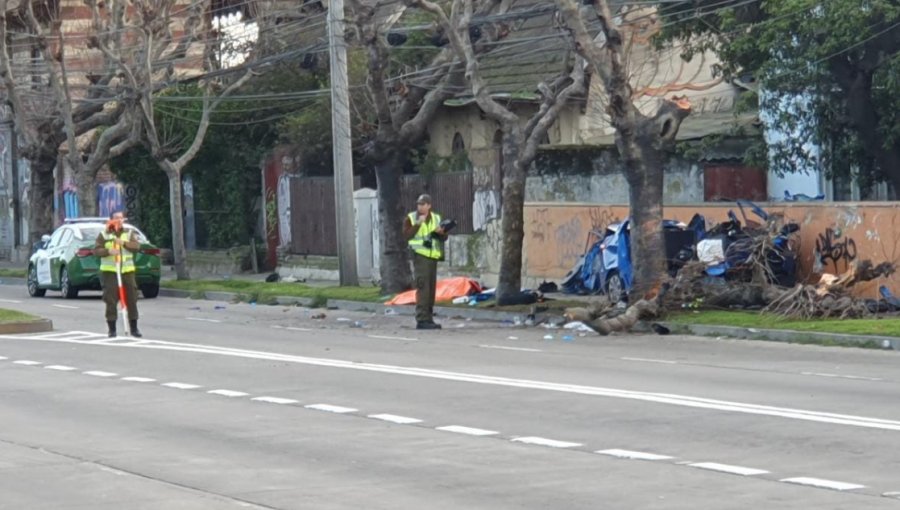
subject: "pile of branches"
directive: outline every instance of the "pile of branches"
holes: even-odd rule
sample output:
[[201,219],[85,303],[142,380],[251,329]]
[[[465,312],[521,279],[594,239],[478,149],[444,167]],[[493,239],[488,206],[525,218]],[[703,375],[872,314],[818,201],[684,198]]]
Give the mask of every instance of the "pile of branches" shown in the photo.
[[792,289],[784,290],[770,301],[763,311],[769,313],[792,319],[831,318],[856,318],[868,315],[872,312],[870,302],[849,295],[851,288],[858,283],[869,281],[892,275],[895,271],[894,264],[887,262],[875,265],[868,260],[855,263],[845,274],[837,275],[825,274],[816,285],[807,285],[799,284]]

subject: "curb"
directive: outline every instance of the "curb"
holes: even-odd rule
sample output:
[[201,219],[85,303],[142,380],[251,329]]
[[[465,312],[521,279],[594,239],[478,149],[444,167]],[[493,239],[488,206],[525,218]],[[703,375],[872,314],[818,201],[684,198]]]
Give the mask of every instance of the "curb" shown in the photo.
[[18,334],[35,333],[48,332],[53,330],[52,320],[46,319],[38,319],[40,320],[21,322],[13,322],[0,324],[0,334]]
[[842,334],[798,331],[794,330],[779,330],[691,324],[681,324],[665,323],[673,332],[684,333],[700,336],[721,336],[736,339],[822,345],[827,346],[833,345],[875,349],[900,350],[900,338],[896,337],[874,336],[855,336]]

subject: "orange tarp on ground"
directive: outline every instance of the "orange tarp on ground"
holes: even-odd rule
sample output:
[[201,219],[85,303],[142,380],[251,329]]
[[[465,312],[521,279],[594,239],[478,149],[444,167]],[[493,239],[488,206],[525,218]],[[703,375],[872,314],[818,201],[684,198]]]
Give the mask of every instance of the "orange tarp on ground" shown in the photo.
[[[436,302],[446,301],[450,301],[458,297],[466,296],[472,294],[479,293],[483,290],[477,281],[464,277],[455,277],[446,279],[438,280],[436,286]],[[416,290],[411,290],[406,292],[399,294],[385,304],[389,305],[410,305],[416,303]]]

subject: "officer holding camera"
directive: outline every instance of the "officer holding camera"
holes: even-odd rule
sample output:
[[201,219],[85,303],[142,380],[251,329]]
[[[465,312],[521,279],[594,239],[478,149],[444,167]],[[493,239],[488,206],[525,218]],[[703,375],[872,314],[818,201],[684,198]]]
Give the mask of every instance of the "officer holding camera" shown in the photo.
[[417,211],[409,213],[405,220],[403,231],[412,252],[416,291],[416,311],[417,329],[441,329],[441,325],[434,323],[433,314],[437,275],[437,263],[444,259],[444,243],[450,229],[456,224],[451,220],[442,221],[440,215],[432,211],[432,199],[428,194],[421,194],[417,200]]

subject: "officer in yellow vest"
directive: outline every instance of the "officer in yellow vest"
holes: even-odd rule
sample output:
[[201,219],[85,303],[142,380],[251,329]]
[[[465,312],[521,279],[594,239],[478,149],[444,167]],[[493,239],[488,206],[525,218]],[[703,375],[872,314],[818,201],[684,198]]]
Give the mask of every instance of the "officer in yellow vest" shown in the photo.
[[124,229],[124,216],[122,212],[113,212],[105,230],[99,234],[95,242],[94,254],[101,258],[100,272],[103,297],[106,307],[105,315],[108,326],[108,337],[116,337],[117,310],[119,300],[116,264],[116,255],[122,255],[122,284],[125,289],[126,301],[131,335],[135,337],[141,337],[137,324],[138,318],[134,255],[140,249],[140,245],[133,231],[129,232]]
[[424,193],[417,198],[417,210],[410,213],[405,219],[403,231],[412,253],[416,290],[416,311],[417,329],[441,329],[441,326],[434,322],[433,315],[438,261],[443,260],[443,245],[447,235],[444,229],[440,226],[441,220],[440,215],[432,211],[432,198]]

